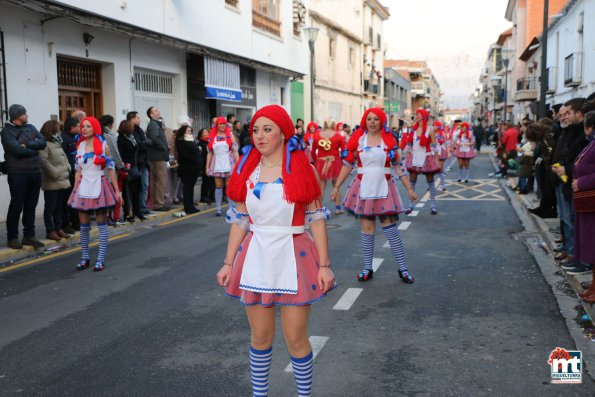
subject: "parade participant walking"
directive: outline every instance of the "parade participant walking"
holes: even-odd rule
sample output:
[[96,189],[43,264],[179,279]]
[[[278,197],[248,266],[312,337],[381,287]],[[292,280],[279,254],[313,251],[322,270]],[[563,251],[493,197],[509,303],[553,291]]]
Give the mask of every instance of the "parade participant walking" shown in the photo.
[[445,163],[448,159],[450,154],[449,152],[451,143],[447,138],[447,133],[446,133],[442,124],[440,121],[434,121],[434,127],[436,136],[436,140],[439,148],[439,159],[440,175],[439,173],[440,181],[440,188],[442,191],[446,191],[445,182],[446,174],[444,169]]
[[[77,146],[75,184],[68,204],[73,208],[79,210],[80,230],[80,242],[82,254],[82,259],[77,266],[77,270],[85,270],[90,264],[89,246],[91,216],[94,211],[99,233],[99,252],[93,271],[102,271],[105,267],[105,257],[109,235],[109,230],[107,222],[107,213],[108,209],[115,206],[117,202],[122,200],[116,177],[114,160],[110,157],[110,150],[102,135],[101,127],[98,120],[93,117],[86,117],[81,122],[81,135]],[[104,169],[108,169],[109,182],[106,177]]]
[[[287,347],[290,354],[299,396],[311,396],[313,365],[312,349],[308,339],[308,319],[311,303],[325,296],[334,286],[334,276],[330,268],[325,220],[327,213],[321,206],[319,185],[314,171],[302,150],[301,142],[294,136],[294,127],[288,113],[281,106],[269,105],[257,111],[251,121],[250,128],[256,149],[250,147],[235,168],[227,190],[228,196],[237,203],[237,209],[231,208],[228,212],[228,220],[231,224],[226,258],[217,275],[219,285],[224,286],[227,295],[239,299],[245,307],[251,331],[250,361],[253,396],[268,396],[268,377],[272,356],[272,347],[275,331],[275,305],[281,306],[281,323]],[[310,222],[313,239],[304,230]]]
[[461,123],[459,132],[453,137],[455,148],[454,154],[458,161],[459,169],[459,177],[458,182],[463,182],[468,183],[470,175],[470,160],[476,157],[475,142],[475,137],[470,131],[470,125],[466,122]]
[[224,190],[233,168],[239,157],[238,152],[238,145],[235,141],[230,129],[228,128],[226,119],[222,117],[218,117],[215,122],[215,126],[211,129],[208,147],[207,164],[207,175],[214,177],[215,181],[215,200],[217,209],[216,216],[222,216],[221,207]]
[[314,160],[312,156],[313,145],[314,143],[314,138],[319,130],[319,126],[313,121],[307,125],[306,131],[304,136],[305,152],[308,159],[311,164],[314,164]]
[[[437,215],[436,198],[436,191],[434,175],[440,171],[440,167],[438,163],[438,152],[439,148],[434,129],[428,128],[429,112],[424,109],[417,109],[415,117],[415,123],[412,127],[412,132],[407,136],[406,147],[407,154],[406,159],[406,165],[410,175],[411,188],[415,191],[416,182],[419,174],[424,174],[427,182],[430,194],[431,214]],[[409,214],[413,209],[413,204],[410,200],[406,213]]]
[[[336,124],[333,120],[325,120],[323,130],[318,132],[314,137],[312,148],[312,156],[315,161],[315,166],[320,178],[322,201],[323,203],[326,187],[329,180],[332,184],[334,190],[336,187],[336,182],[342,167],[342,161],[340,155],[341,151],[345,148],[345,140],[340,133],[335,130]],[[339,193],[334,200],[336,205],[335,210],[336,215],[345,213],[341,206],[341,198]]]
[[414,280],[405,261],[403,242],[396,224],[399,213],[403,211],[395,181],[391,176],[390,167],[393,167],[397,175],[408,191],[411,202],[417,199],[399,157],[397,143],[391,133],[383,130],[387,117],[381,108],[372,108],[365,111],[361,121],[360,128],[353,133],[347,145],[343,166],[335,188],[331,194],[331,199],[335,199],[339,192],[340,187],[350,174],[353,166],[357,163],[358,173],[348,188],[344,204],[347,210],[359,218],[361,229],[361,246],[364,259],[364,270],[358,274],[358,281],[370,281],[373,276],[373,261],[374,239],[377,217],[380,222],[398,266],[398,273],[403,282],[411,284]]

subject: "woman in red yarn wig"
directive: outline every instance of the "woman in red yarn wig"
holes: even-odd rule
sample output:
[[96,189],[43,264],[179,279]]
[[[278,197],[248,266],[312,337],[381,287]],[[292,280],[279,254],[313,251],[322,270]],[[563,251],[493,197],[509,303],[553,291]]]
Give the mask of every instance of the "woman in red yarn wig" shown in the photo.
[[466,121],[460,124],[460,129],[453,138],[455,145],[455,150],[454,154],[458,161],[460,175],[458,182],[468,183],[470,175],[470,163],[472,159],[476,157],[475,144],[475,139],[474,135],[470,130],[470,125]]
[[396,183],[391,174],[391,167],[408,191],[410,200],[415,201],[417,197],[414,192],[399,157],[397,143],[393,135],[384,128],[387,118],[383,110],[378,108],[371,108],[364,113],[359,129],[354,132],[348,142],[343,166],[335,188],[331,194],[331,200],[339,194],[339,188],[350,174],[353,167],[357,162],[358,174],[351,183],[345,196],[344,205],[349,212],[359,217],[361,229],[361,246],[364,259],[364,270],[358,274],[358,281],[371,281],[374,272],[372,267],[376,218],[379,219],[398,265],[398,273],[403,282],[408,284],[413,283],[414,279],[409,272],[404,256],[403,243],[397,226],[398,214],[404,210],[396,187]]
[[[234,169],[227,190],[228,197],[238,204],[227,212],[227,220],[231,225],[226,256],[217,275],[219,285],[224,286],[226,295],[239,299],[245,307],[251,330],[250,357],[254,395],[268,395],[268,370],[270,366],[275,325],[275,305],[281,306],[281,324],[300,390],[311,389],[312,351],[308,339],[308,318],[311,303],[325,296],[334,286],[334,276],[330,268],[325,220],[329,212],[321,207],[319,186],[315,172],[303,151],[302,142],[296,137],[293,124],[285,109],[277,105],[269,105],[257,111],[249,125],[254,148],[247,146],[240,161]],[[313,239],[305,230],[308,226],[311,230]]]
[[[440,171],[440,167],[438,159],[439,155],[439,146],[436,137],[435,127],[428,127],[430,115],[428,111],[424,109],[417,109],[415,116],[415,123],[412,127],[412,131],[407,142],[403,142],[406,148],[406,164],[410,177],[412,187],[414,191],[418,175],[424,173],[430,194],[431,215],[437,215],[436,200],[436,189],[434,175]],[[411,201],[405,213],[410,214],[413,208],[413,204]]]
[[[96,220],[99,231],[99,253],[93,271],[102,271],[105,267],[105,257],[109,235],[107,220],[107,210],[116,205],[117,201],[122,202],[121,195],[115,172],[115,164],[111,158],[109,149],[101,134],[102,130],[99,121],[93,117],[86,117],[81,120],[80,127],[80,134],[77,144],[77,153],[75,159],[75,183],[70,197],[68,201],[69,206],[79,211],[80,229],[80,242],[82,254],[82,259],[77,266],[77,270],[84,270],[90,265],[89,246],[90,222],[92,213],[95,213]],[[108,169],[109,181],[107,180],[104,169]]]
[[238,150],[238,145],[233,134],[227,124],[226,118],[222,117],[217,117],[214,125],[210,132],[206,168],[207,175],[214,178],[215,182],[215,199],[217,211],[216,216],[222,216],[221,206],[226,183],[229,179],[232,169],[239,159]]

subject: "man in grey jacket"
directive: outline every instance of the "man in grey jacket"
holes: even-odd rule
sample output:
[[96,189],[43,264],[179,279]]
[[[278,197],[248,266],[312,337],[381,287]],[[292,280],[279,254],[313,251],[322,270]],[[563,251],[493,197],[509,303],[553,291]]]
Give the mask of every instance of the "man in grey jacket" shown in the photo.
[[[8,247],[15,249],[22,249],[25,244],[41,249],[45,245],[35,238],[35,213],[38,202],[41,186],[41,163],[38,152],[44,149],[47,144],[45,139],[33,125],[27,123],[28,117],[25,109],[22,105],[14,104],[9,107],[9,120],[0,133],[5,155],[6,166],[11,198],[7,216],[7,231]],[[23,213],[22,222],[24,227],[22,244],[18,239],[19,231],[18,227],[21,213]]]
[[150,188],[152,207],[153,211],[168,211],[170,208],[164,205],[165,196],[167,189],[168,180],[166,163],[169,161],[169,152],[167,140],[164,131],[159,109],[153,106],[147,110],[147,115],[150,120],[146,130],[146,135],[148,146],[147,156],[149,165],[150,175]]

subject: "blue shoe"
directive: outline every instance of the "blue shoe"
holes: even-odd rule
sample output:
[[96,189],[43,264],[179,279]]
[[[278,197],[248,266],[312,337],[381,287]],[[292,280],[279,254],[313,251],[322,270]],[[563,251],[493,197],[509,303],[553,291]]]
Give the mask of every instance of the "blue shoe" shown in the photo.
[[83,259],[77,264],[76,269],[80,271],[83,270],[84,270],[89,267],[90,263],[90,260],[88,259]]
[[96,272],[103,271],[105,268],[105,264],[102,262],[96,262],[95,267],[94,265],[93,271]]
[[592,271],[592,267],[591,265],[580,262],[578,262],[576,266],[572,269],[567,270],[567,274],[571,275],[575,275],[590,274]]

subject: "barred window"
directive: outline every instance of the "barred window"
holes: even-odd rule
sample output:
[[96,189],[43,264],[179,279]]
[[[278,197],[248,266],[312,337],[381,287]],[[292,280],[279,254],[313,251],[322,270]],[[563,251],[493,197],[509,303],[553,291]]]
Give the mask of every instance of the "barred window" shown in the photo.
[[137,71],[134,73],[135,85],[135,90],[138,91],[157,94],[162,94],[169,95],[173,94],[173,77],[153,72],[141,71]]

